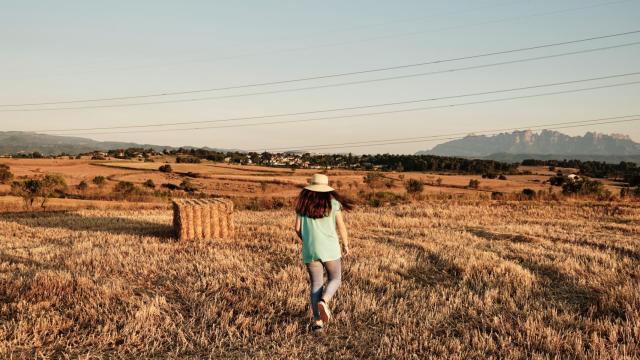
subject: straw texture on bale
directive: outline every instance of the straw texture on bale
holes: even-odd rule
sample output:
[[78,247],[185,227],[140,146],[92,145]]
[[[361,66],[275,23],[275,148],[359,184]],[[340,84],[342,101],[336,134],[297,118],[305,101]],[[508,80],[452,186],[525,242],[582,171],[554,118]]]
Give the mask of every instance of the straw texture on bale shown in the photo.
[[232,200],[225,199],[178,199],[173,201],[173,223],[177,238],[181,240],[190,240],[220,238],[230,238],[234,236],[233,208]]

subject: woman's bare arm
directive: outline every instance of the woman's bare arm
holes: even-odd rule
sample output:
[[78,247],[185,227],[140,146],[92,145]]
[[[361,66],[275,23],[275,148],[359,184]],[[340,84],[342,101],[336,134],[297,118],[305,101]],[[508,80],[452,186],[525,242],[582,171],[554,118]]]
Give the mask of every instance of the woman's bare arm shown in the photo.
[[348,255],[349,253],[349,239],[347,230],[342,213],[343,212],[337,212],[336,217],[336,223],[338,232],[342,242],[343,251],[343,255]]
[[299,216],[296,216],[295,227],[295,231],[297,235],[300,239],[301,240],[303,240],[302,236],[301,227],[301,221]]

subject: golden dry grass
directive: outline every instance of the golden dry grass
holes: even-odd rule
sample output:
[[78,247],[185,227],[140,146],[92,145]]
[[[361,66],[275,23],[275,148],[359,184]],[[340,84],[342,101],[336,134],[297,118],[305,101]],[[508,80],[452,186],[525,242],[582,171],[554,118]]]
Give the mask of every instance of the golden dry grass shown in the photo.
[[[158,171],[158,167],[164,163],[160,161],[146,162],[130,160],[91,161],[86,159],[76,160],[50,159],[3,159],[0,163],[6,163],[16,175],[32,177],[50,173],[56,173],[62,175],[69,185],[76,185],[83,180],[90,184],[89,193],[105,194],[109,192],[118,181],[128,181],[141,186],[145,181],[150,179],[157,185],[170,183],[178,186],[184,178],[183,174],[190,172],[198,174],[198,178],[191,180],[200,191],[217,196],[263,198],[279,197],[290,198],[295,197],[299,192],[299,186],[306,184],[310,175],[321,170],[315,169],[298,169],[294,171],[284,168],[233,165],[204,161],[198,164],[180,163],[170,163],[175,173],[163,173]],[[409,172],[404,173],[392,172],[384,172],[386,180],[396,180],[389,187],[383,186],[376,190],[405,194],[404,181],[411,179],[420,179],[427,184],[424,189],[425,194],[471,194],[481,192],[492,192],[519,193],[525,188],[548,191],[549,185],[542,183],[554,174],[545,167],[522,167],[522,170],[532,171],[532,175],[508,175],[508,180],[482,179],[480,175],[464,175]],[[343,192],[355,194],[362,190],[369,191],[368,186],[362,181],[366,171],[335,169],[326,172],[334,183]],[[99,191],[90,183],[97,174],[109,178],[106,187]],[[619,193],[620,185],[609,181],[604,181],[606,187],[615,194]],[[480,183],[479,189],[465,189],[471,179],[478,179]],[[7,184],[0,184],[0,192],[9,192],[11,187]],[[434,186],[437,178],[441,179],[442,186]],[[557,193],[562,189],[554,186],[553,191]]]
[[343,284],[333,304],[335,319],[322,338],[308,332],[307,275],[300,259],[300,245],[292,231],[292,215],[289,211],[236,212],[236,240],[177,242],[171,238],[171,210],[78,210],[65,212],[0,214],[0,358],[68,357],[73,358],[337,358],[582,358],[638,358],[640,354],[640,205],[630,204],[452,201],[423,203],[390,208],[357,210],[346,217],[352,236],[352,255],[345,260]]

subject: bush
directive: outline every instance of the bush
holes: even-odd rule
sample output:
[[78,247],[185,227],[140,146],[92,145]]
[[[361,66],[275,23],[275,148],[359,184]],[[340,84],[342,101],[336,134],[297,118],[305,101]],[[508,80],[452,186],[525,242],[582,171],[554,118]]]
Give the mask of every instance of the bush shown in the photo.
[[421,180],[415,179],[409,179],[405,184],[405,188],[407,193],[413,196],[423,192],[424,188],[424,184]]
[[577,181],[569,182],[565,183],[562,187],[562,192],[565,194],[592,195],[603,195],[605,192],[604,185],[599,181],[593,180],[586,178]]
[[475,179],[472,179],[469,181],[468,188],[474,189],[478,189],[480,184],[479,180]]
[[103,176],[95,176],[92,180],[93,183],[100,188],[104,187],[106,184],[106,178]]
[[494,173],[489,172],[487,173],[482,174],[482,178],[494,179],[498,176]]
[[113,192],[118,194],[125,195],[130,195],[136,192],[136,188],[134,184],[130,182],[126,181],[121,181],[116,184],[116,185],[113,190]]
[[153,180],[149,179],[143,183],[143,187],[144,186],[151,189],[155,189],[156,185]]
[[504,199],[504,193],[495,191],[491,193],[491,199],[494,200],[500,200]]
[[78,190],[83,191],[87,190],[88,189],[88,185],[86,181],[84,180],[83,180],[76,186]]
[[558,175],[556,175],[549,178],[549,184],[555,186],[562,186],[566,181],[564,177],[560,174]]
[[189,193],[192,193],[198,190],[196,186],[188,179],[186,179],[182,181],[179,187],[182,190]]
[[167,173],[171,173],[173,170],[171,166],[172,165],[166,164],[161,166],[157,169],[161,172]]
[[372,207],[380,207],[382,206],[382,202],[380,199],[373,197],[367,201],[367,204]]
[[164,183],[166,184],[162,184],[161,187],[166,188],[169,190],[179,190],[180,188],[181,187],[177,185],[172,183]]
[[407,201],[407,197],[402,195],[397,194],[392,192],[381,191],[379,192],[371,193],[367,193],[363,192],[359,195],[364,196],[366,204],[373,207],[380,207],[386,205],[396,205]]
[[536,194],[535,190],[528,188],[526,188],[522,190],[522,194],[525,198],[530,199],[531,199],[535,198]]
[[200,177],[200,174],[192,172],[188,172],[184,174],[184,176],[194,178],[196,178]]
[[13,179],[14,175],[11,173],[10,168],[8,165],[4,164],[0,164],[0,183],[4,184],[8,182]]
[[383,182],[383,174],[377,171],[375,172],[368,172],[363,178],[363,182],[373,190],[382,186]]
[[498,177],[499,180],[507,180],[507,178],[504,174],[500,174]]

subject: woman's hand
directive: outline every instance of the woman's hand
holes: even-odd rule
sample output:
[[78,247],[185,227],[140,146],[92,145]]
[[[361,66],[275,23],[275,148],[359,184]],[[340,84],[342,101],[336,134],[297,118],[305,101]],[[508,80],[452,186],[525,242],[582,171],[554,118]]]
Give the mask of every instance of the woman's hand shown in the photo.
[[342,251],[342,255],[345,256],[349,255],[350,251],[349,246],[348,244],[343,244],[342,249],[343,247]]

